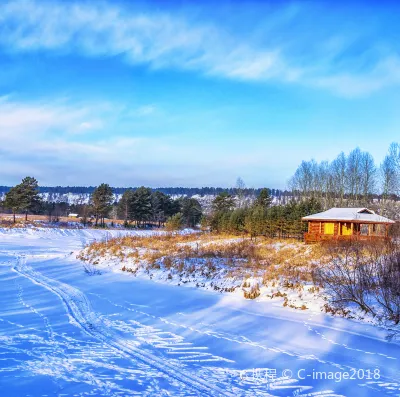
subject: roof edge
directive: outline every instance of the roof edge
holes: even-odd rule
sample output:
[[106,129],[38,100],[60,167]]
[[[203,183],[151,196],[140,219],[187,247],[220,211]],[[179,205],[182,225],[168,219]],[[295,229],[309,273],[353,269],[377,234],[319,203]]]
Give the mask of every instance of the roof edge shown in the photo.
[[315,221],[334,222],[344,222],[361,223],[365,223],[384,224],[392,224],[396,223],[396,222],[387,218],[389,220],[387,221],[371,221],[367,220],[347,219],[349,220],[341,219],[335,219],[321,218],[317,218],[307,219],[307,217],[304,217],[300,220],[305,221]]

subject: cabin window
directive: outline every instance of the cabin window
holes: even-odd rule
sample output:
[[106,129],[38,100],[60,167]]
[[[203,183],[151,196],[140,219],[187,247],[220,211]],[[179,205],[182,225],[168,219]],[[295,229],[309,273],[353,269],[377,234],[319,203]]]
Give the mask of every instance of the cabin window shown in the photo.
[[324,234],[327,235],[333,235],[334,233],[334,223],[324,223]]
[[352,233],[351,227],[351,223],[343,223],[342,225],[341,234],[346,236],[347,235],[351,235]]
[[367,224],[363,224],[361,225],[360,226],[360,233],[361,235],[365,235],[365,236],[369,235],[369,225]]

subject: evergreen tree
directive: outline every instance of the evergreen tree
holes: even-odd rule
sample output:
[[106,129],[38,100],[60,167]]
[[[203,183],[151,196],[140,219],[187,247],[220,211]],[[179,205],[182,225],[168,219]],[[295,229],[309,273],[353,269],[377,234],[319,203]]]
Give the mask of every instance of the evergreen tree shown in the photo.
[[244,231],[245,227],[245,220],[248,210],[247,210],[243,208],[238,208],[231,212],[229,222],[229,231],[235,233],[239,232],[239,233]]
[[222,192],[216,196],[212,203],[212,208],[214,212],[223,212],[232,210],[234,208],[235,204],[234,198],[229,194],[226,192]]
[[263,188],[260,192],[258,196],[255,201],[255,204],[260,206],[264,208],[269,208],[272,202],[272,197],[271,197],[269,189],[265,188]]
[[250,234],[251,238],[261,235],[265,234],[266,228],[266,210],[263,206],[257,205],[249,209],[245,219],[245,227],[246,231]]
[[167,218],[175,214],[177,212],[173,212],[173,205],[172,200],[169,196],[159,191],[157,191],[152,194],[152,201],[153,219],[159,223],[159,226],[166,221]]
[[101,226],[105,226],[104,219],[111,210],[114,197],[112,189],[108,184],[103,183],[97,187],[94,191],[91,197],[92,204],[96,219],[95,225],[97,226],[99,218],[101,222]]
[[41,200],[39,193],[39,189],[37,180],[32,177],[25,177],[22,181],[20,185],[22,210],[25,212],[25,220],[27,220],[27,216],[29,211],[31,211],[40,204]]
[[16,213],[22,210],[23,209],[22,198],[22,194],[21,190],[20,185],[11,188],[6,194],[4,202],[4,206],[7,208],[11,209],[13,214],[13,223],[17,222],[16,221]]
[[172,200],[170,206],[169,210],[169,214],[167,214],[171,216],[179,212],[181,212],[181,199],[174,199],[176,200]]
[[6,195],[6,197],[4,205],[12,210],[13,214],[13,220],[15,224],[15,214],[20,211],[25,211],[25,220],[27,220],[28,212],[34,209],[40,205],[41,199],[39,193],[38,183],[36,179],[32,177],[25,177],[21,183],[10,189],[10,190]]
[[117,215],[119,219],[123,219],[126,223],[134,218],[133,217],[133,207],[134,193],[131,189],[127,189],[123,194],[119,202],[118,201],[117,211]]
[[152,213],[152,194],[151,189],[142,186],[135,191],[133,195],[132,206],[132,213],[133,219],[137,220],[138,226],[143,225],[143,222],[151,219]]
[[200,222],[202,215],[202,209],[200,203],[196,199],[192,198],[186,198],[181,199],[181,209],[183,221],[186,226],[190,227],[194,227]]
[[182,229],[182,228],[184,224],[183,218],[181,213],[177,213],[168,218],[167,222],[166,223],[166,228],[167,230],[172,231]]

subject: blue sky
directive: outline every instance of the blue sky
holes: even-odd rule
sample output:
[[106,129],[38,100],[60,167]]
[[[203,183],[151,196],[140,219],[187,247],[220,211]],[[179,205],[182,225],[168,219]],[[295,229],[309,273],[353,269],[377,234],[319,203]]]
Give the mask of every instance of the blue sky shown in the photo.
[[132,1],[28,1],[2,1],[0,5],[0,184],[15,184],[25,175],[34,175],[42,185],[95,185],[105,181],[114,186],[232,186],[240,175],[248,187],[283,187],[302,159],[331,160],[341,151],[348,152],[357,146],[372,153],[379,165],[390,143],[399,140],[400,104],[399,6],[389,2],[292,2],[286,1],[220,2]]

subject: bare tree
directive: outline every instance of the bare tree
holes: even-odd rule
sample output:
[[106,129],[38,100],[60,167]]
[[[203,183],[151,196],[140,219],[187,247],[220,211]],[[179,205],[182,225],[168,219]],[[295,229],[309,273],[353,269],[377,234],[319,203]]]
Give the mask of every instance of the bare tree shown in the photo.
[[343,205],[346,188],[346,174],[347,162],[345,154],[341,152],[336,159],[332,162],[331,167],[331,172],[333,180],[333,188],[335,195],[339,201],[339,206],[342,207]]
[[326,266],[317,268],[314,274],[316,280],[323,286],[330,297],[330,303],[337,307],[342,307],[351,304],[355,304],[366,313],[376,314],[371,301],[371,297],[369,294],[369,284],[374,278],[365,276],[366,260],[359,245],[345,245],[343,246],[332,246],[330,250],[331,258],[330,263]]
[[315,281],[322,285],[330,298],[330,304],[337,308],[342,308],[354,304],[358,305],[365,313],[369,313],[379,321],[386,324],[400,324],[400,252],[397,246],[393,244],[379,244],[367,246],[363,244],[347,244],[343,246],[330,246],[331,259],[328,265],[316,269],[314,273]]
[[398,178],[395,161],[392,156],[386,155],[380,167],[381,187],[382,194],[381,205],[381,214],[386,212],[389,199],[395,195],[397,191]]
[[378,170],[372,155],[368,152],[364,152],[357,148],[351,151],[347,157],[342,151],[332,162],[324,161],[318,163],[314,160],[302,161],[289,181],[289,186],[292,191],[292,196],[298,199],[315,198],[321,202],[325,208],[337,205],[341,207],[346,206],[365,206],[370,205],[375,194],[382,194],[381,212],[387,211],[388,202],[395,204],[391,210],[393,214],[397,212],[395,201],[400,194],[400,144],[392,143],[386,156]]
[[361,149],[357,148],[350,152],[347,158],[347,191],[352,205],[356,205],[359,199],[361,191],[362,179],[361,170],[362,154]]
[[373,157],[370,153],[366,152],[362,152],[360,162],[361,162],[360,167],[361,186],[362,192],[362,203],[365,207],[369,203],[371,195],[375,192],[376,180],[376,176],[377,172]]
[[237,198],[237,205],[240,209],[241,208],[244,206],[245,198],[245,190],[246,186],[245,183],[241,177],[238,177],[236,183],[235,190]]

